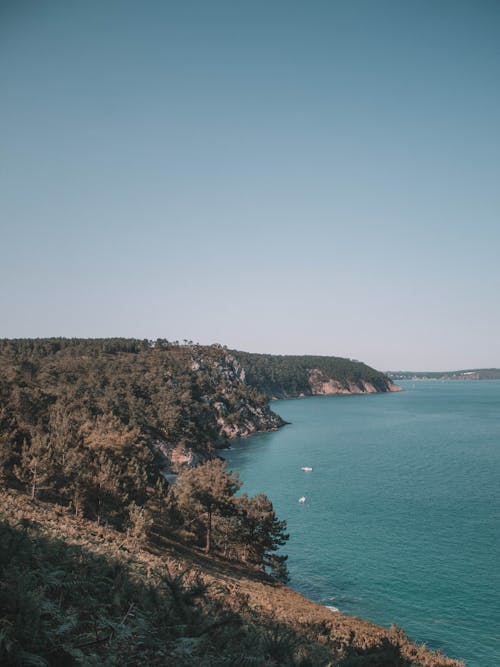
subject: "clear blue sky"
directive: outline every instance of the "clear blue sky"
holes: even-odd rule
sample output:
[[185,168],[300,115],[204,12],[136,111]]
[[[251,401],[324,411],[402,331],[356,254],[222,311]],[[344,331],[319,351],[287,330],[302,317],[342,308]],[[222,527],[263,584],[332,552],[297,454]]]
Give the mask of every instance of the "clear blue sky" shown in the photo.
[[0,10],[0,337],[126,336],[193,340],[260,352],[332,354],[361,359],[378,368],[423,370],[500,366],[500,4],[497,0],[291,1],[200,1],[2,0]]

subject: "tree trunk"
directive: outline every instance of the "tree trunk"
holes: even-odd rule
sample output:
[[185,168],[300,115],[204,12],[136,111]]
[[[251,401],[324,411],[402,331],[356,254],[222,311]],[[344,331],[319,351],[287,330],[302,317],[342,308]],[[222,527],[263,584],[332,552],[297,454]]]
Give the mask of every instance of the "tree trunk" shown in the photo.
[[34,500],[36,496],[37,486],[37,464],[35,463],[33,470],[32,468],[33,473],[31,489],[31,500]]
[[207,521],[206,540],[206,544],[205,549],[206,553],[209,553],[211,548],[211,541],[212,519],[212,513],[211,509],[208,510]]

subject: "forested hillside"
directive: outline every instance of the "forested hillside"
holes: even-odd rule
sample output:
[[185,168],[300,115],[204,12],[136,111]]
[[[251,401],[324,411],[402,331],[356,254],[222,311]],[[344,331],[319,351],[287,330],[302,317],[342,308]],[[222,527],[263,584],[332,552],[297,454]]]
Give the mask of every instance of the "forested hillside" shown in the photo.
[[[0,346],[0,476],[3,486],[25,492],[33,501],[44,500],[63,507],[77,518],[85,517],[103,525],[111,525],[142,541],[152,533],[172,536],[259,568],[268,568],[277,578],[286,579],[285,557],[274,552],[286,541],[285,524],[275,516],[271,501],[261,494],[251,498],[236,495],[240,485],[237,476],[226,471],[222,461],[213,456],[217,445],[226,438],[226,433],[277,427],[282,421],[269,410],[265,397],[240,381],[241,370],[233,358],[220,347],[179,346],[160,341],[104,340],[51,340],[1,341]],[[180,473],[175,486],[168,485],[162,473],[168,454]],[[197,457],[200,465],[190,469],[181,465],[185,459]]]
[[265,396],[242,380],[243,372],[236,360],[220,346],[177,345],[161,340],[155,342],[120,339],[90,340],[69,339],[0,340],[0,397],[2,409],[1,433],[10,432],[10,442],[19,446],[25,440],[42,440],[49,432],[60,441],[71,443],[85,437],[104,442],[111,433],[134,442],[148,442],[167,457],[175,450],[175,460],[191,455],[207,458],[229,438],[278,427],[284,422],[269,409]]
[[338,357],[278,355],[248,353],[233,350],[231,352],[245,370],[247,383],[272,398],[284,398],[319,394],[368,393],[394,391],[398,390],[389,377],[361,362]]
[[[242,361],[218,345],[210,346],[118,339],[92,340],[0,340],[0,664],[10,667],[169,665],[353,666],[367,665],[448,667],[459,665],[413,644],[398,628],[388,630],[332,612],[304,599],[278,583],[287,581],[286,556],[279,550],[287,541],[286,523],[276,516],[271,500],[262,493],[252,497],[238,493],[242,482],[215,454],[228,438],[258,430],[277,428],[284,422],[268,408],[268,399],[255,379],[247,383]],[[166,463],[178,473],[174,484],[168,483],[162,473]],[[250,377],[254,368],[247,358]]]

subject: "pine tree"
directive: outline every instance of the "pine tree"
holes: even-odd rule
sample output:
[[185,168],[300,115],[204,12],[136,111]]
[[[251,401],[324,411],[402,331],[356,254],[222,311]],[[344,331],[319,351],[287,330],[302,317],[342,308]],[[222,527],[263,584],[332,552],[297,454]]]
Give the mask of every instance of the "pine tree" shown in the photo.
[[147,539],[149,530],[153,524],[153,519],[150,511],[146,507],[137,505],[133,500],[128,507],[129,521],[129,531],[135,543],[144,543]]
[[179,509],[186,514],[186,518],[191,518],[193,523],[197,523],[204,535],[205,551],[210,552],[212,545],[212,530],[214,517],[228,516],[235,513],[235,505],[234,496],[241,485],[237,474],[228,472],[223,461],[216,459],[207,462],[195,468],[188,469],[179,475],[175,487],[175,493]]
[[240,520],[237,539],[244,548],[244,560],[263,566],[268,566],[276,577],[282,580],[287,579],[286,564],[286,557],[275,554],[279,547],[284,545],[289,537],[286,532],[286,522],[277,518],[271,501],[265,494],[261,493],[250,498],[245,494],[237,499]]
[[20,465],[16,466],[14,470],[17,478],[22,482],[26,484],[32,500],[36,499],[40,492],[50,486],[48,483],[54,472],[54,463],[50,446],[49,447],[48,436],[35,432],[29,441],[25,441],[22,447]]

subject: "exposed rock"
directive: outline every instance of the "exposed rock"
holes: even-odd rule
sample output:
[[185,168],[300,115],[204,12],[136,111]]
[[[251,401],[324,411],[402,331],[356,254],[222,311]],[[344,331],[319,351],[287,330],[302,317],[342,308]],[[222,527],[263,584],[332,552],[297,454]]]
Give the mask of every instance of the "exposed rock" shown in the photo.
[[169,472],[180,466],[195,466],[215,455],[215,449],[228,447],[230,440],[240,437],[246,437],[255,432],[276,430],[286,422],[271,410],[266,397],[247,385],[245,371],[233,355],[220,348],[221,352],[215,359],[205,358],[202,347],[199,351],[194,350],[190,368],[191,374],[207,389],[202,394],[190,399],[203,406],[207,434],[216,432],[216,436],[207,436],[207,441],[200,446],[198,442],[181,446],[165,437],[155,434],[155,438],[149,439],[151,446],[159,453],[164,471]]
[[[378,390],[371,382],[361,379],[355,382],[352,380],[346,380],[342,381],[329,377],[325,373],[318,369],[311,369],[309,375],[309,382],[312,395],[338,395],[367,394],[378,393]],[[402,391],[400,387],[390,382],[387,387],[390,392]]]

